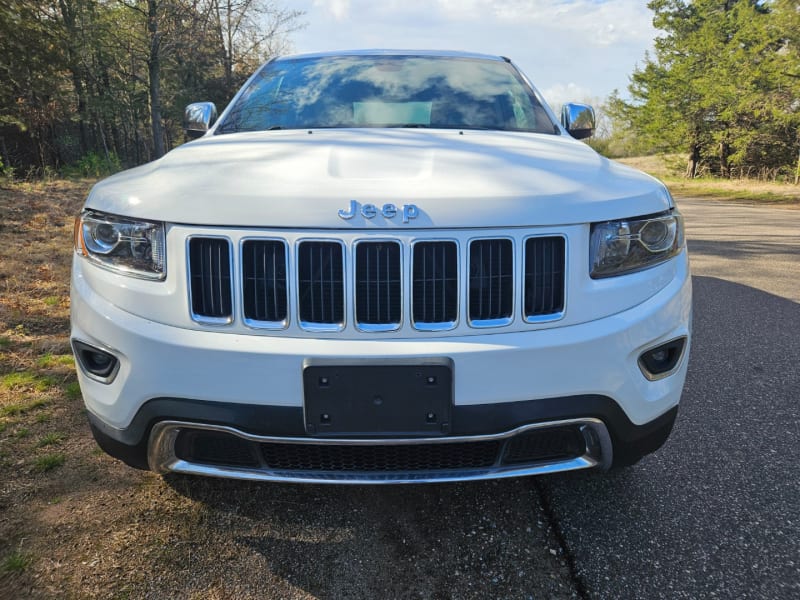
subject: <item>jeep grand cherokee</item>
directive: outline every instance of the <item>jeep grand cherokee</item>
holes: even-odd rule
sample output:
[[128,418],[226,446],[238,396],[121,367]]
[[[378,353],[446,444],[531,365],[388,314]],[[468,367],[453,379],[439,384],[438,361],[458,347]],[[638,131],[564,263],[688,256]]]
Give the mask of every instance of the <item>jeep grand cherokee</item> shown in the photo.
[[94,186],[76,223],[72,291],[72,342],[92,431],[101,448],[132,466],[166,472],[276,481],[361,483],[426,482],[494,478],[630,464],[663,444],[673,425],[686,372],[691,326],[691,288],[682,219],[663,183],[600,156],[581,141],[595,127],[590,106],[565,104],[560,123],[527,78],[506,58],[463,53],[366,51],[283,57],[271,60],[250,78],[217,121],[210,102],[187,106],[187,131],[197,138],[154,162],[113,176]]

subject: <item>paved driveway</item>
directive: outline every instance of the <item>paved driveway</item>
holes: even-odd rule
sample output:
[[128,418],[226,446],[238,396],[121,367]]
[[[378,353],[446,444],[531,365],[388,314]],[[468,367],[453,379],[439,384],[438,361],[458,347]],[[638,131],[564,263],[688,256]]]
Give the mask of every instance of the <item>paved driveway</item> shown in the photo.
[[617,473],[559,476],[537,481],[570,558],[575,584],[581,596],[595,598],[800,598],[800,462],[797,457],[800,437],[800,210],[743,206],[685,199],[678,204],[686,218],[694,281],[694,345],[681,410],[672,438],[664,448],[632,468]]

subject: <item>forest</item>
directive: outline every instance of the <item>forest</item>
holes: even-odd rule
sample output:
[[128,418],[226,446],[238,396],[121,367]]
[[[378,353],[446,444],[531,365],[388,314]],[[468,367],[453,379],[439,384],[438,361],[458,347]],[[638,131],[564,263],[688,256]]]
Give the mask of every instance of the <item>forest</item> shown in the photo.
[[153,160],[184,141],[181,123],[184,106],[192,101],[210,100],[223,107],[253,70],[267,58],[285,50],[290,33],[303,25],[301,13],[269,0],[0,0],[0,175],[28,178],[66,172],[96,176]]
[[[304,25],[303,14],[272,0],[0,0],[0,176],[26,178],[71,173],[96,176],[152,160],[185,141],[181,126],[183,107],[191,101],[210,100],[222,108],[257,65],[287,48],[291,33]],[[724,178],[750,177],[796,183],[800,174],[800,1],[791,0],[653,0],[648,3],[658,35],[652,52],[642,57],[627,90],[615,92],[598,107],[607,124],[590,143],[600,152],[611,157],[670,154],[686,157],[685,177],[708,175]]]

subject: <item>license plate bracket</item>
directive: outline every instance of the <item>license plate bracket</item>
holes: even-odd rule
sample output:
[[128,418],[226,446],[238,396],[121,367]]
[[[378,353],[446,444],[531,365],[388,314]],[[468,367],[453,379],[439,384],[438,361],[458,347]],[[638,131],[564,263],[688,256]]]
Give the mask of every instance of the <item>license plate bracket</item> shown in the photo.
[[453,383],[452,368],[449,363],[325,365],[306,364],[303,371],[305,428],[308,434],[318,436],[437,436],[449,434],[450,428]]

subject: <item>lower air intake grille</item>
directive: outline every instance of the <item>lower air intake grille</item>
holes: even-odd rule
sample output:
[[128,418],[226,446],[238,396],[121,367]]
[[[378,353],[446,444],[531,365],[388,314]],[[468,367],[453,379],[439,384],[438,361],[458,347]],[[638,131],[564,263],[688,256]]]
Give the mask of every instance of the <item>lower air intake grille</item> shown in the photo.
[[578,427],[560,427],[521,434],[509,440],[503,460],[503,464],[515,464],[554,460],[562,460],[576,457],[586,453],[586,441]]
[[245,440],[236,436],[218,432],[194,431],[184,431],[179,434],[175,444],[175,453],[178,458],[196,463],[248,467],[255,467],[259,464],[251,444]]
[[283,242],[270,240],[247,240],[242,245],[242,273],[244,317],[250,321],[266,325],[272,324],[283,327],[287,319],[287,288],[286,247]]
[[525,246],[524,305],[525,316],[529,318],[561,313],[564,309],[565,261],[565,241],[563,237],[539,237],[527,239]]
[[310,328],[316,325],[321,329],[339,330],[344,322],[344,299],[343,246],[337,242],[303,242],[299,245],[297,262],[298,278],[299,318],[304,326]]
[[501,443],[493,441],[465,443],[355,446],[351,445],[307,445],[268,443],[260,444],[263,457],[268,468],[279,470],[354,472],[423,471],[474,468],[485,468],[495,464]]
[[232,317],[232,307],[230,243],[227,239],[194,237],[189,242],[191,307],[193,315],[197,320],[213,323],[228,323]]
[[459,441],[439,443],[392,444],[390,440],[384,443],[366,444],[338,443],[332,440],[323,444],[309,443],[296,439],[297,443],[250,440],[227,432],[198,429],[182,429],[175,440],[174,452],[176,457],[190,463],[224,467],[243,468],[265,472],[278,472],[293,476],[314,476],[326,473],[347,476],[356,474],[421,474],[432,472],[481,470],[506,466],[532,465],[570,460],[590,453],[581,425],[563,425],[525,431],[507,439]]
[[513,245],[510,239],[473,240],[470,245],[469,272],[469,317],[472,324],[478,326],[497,326],[511,321],[513,306],[514,272]]

